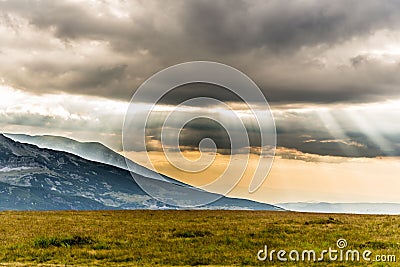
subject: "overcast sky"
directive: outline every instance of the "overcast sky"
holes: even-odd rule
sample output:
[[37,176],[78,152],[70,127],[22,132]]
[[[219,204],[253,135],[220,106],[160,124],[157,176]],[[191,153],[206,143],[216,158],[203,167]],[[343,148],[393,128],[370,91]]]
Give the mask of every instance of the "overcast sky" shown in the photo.
[[270,102],[310,102],[315,103],[383,101],[398,96],[400,46],[400,4],[396,1],[292,1],[284,4],[279,1],[65,1],[0,1],[0,22],[1,28],[0,52],[2,56],[0,75],[5,84],[34,93],[67,93],[99,96],[126,101],[138,85],[154,73],[168,66],[186,61],[201,60],[217,61],[231,65],[248,74],[264,92]]
[[[154,73],[174,64],[196,60],[209,60],[228,64],[244,72],[257,83],[273,108],[278,130],[278,145],[313,153],[349,156],[399,155],[398,102],[392,102],[400,99],[400,3],[396,1],[293,1],[284,3],[279,1],[23,1],[0,1],[0,77],[3,99],[1,117],[4,131],[43,133],[55,133],[104,142],[116,149],[120,149],[120,130],[127,103],[138,86]],[[166,99],[163,104],[176,104],[179,100],[199,94],[206,95],[215,92],[214,88],[190,86]],[[381,103],[384,107],[375,112],[376,106],[358,109],[361,104]],[[218,95],[223,100],[229,100],[229,96],[223,92]],[[314,111],[323,107],[325,112]],[[376,121],[370,122],[373,114]]]

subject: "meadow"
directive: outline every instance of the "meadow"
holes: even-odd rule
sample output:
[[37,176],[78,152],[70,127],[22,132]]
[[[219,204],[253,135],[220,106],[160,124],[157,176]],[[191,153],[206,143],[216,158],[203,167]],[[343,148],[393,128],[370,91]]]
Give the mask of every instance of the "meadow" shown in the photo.
[[[400,216],[373,215],[323,214],[287,212],[251,211],[214,211],[204,210],[166,211],[137,210],[133,211],[92,211],[0,212],[0,266],[160,266],[311,266],[400,266]],[[347,249],[366,250],[372,251],[371,261],[332,261],[327,258],[319,262],[302,261],[296,262],[290,260],[286,262],[277,261],[276,255],[273,260],[259,261],[256,254],[267,245],[269,249],[292,251],[313,250],[319,252],[330,247],[337,249],[336,241],[341,238],[347,239]],[[395,255],[397,262],[374,262],[375,255]]]

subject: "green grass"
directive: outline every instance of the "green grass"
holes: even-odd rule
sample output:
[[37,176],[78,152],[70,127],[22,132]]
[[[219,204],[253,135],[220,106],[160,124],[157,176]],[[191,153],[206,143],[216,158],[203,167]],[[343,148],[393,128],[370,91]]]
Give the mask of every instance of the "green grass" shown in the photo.
[[[345,238],[348,243],[347,249],[371,250],[373,255],[380,254],[384,255],[395,254],[397,258],[397,263],[386,264],[374,262],[371,266],[400,266],[400,216],[355,215],[337,214],[320,214],[285,212],[233,211],[79,211],[63,211],[61,212],[0,212],[0,265],[14,266],[18,263],[22,266],[147,266],[194,266],[198,265],[227,266],[309,266],[311,262],[300,262],[296,264],[292,262],[283,263],[276,260],[261,262],[257,260],[257,252],[266,245],[271,249],[298,250],[313,249],[319,252],[330,247],[336,250],[336,241],[340,238]],[[313,266],[365,266],[367,262],[335,262],[325,261],[312,263]]]
[[34,240],[34,246],[38,248],[48,248],[52,246],[59,247],[65,247],[78,246],[89,245],[95,242],[89,237],[76,235],[75,236],[69,237],[39,237]]

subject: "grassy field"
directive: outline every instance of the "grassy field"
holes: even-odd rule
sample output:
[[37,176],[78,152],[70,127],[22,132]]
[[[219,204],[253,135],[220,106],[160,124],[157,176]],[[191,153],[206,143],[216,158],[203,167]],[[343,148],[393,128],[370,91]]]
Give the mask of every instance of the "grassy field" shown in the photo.
[[[385,216],[330,214],[316,214],[285,212],[229,211],[72,211],[60,212],[0,212],[0,266],[126,266],[191,266],[195,265],[252,266],[329,266],[400,266],[400,216]],[[340,237],[347,240],[348,245],[345,249],[369,250],[373,252],[371,259],[375,259],[375,255],[397,255],[397,263],[329,261],[327,257],[323,262],[299,261],[279,262],[275,256],[273,261],[259,261],[256,253],[266,245],[271,249],[286,251],[312,249],[316,251],[318,256],[321,251],[330,247],[337,249],[336,242]]]

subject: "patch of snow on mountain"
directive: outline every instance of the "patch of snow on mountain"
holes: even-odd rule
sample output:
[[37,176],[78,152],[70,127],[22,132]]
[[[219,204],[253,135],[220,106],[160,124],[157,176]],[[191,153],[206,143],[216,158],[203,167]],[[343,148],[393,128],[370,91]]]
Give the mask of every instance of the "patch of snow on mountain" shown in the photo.
[[24,166],[20,167],[4,167],[0,169],[0,172],[7,172],[16,171],[27,170],[31,169],[31,167],[27,167]]

